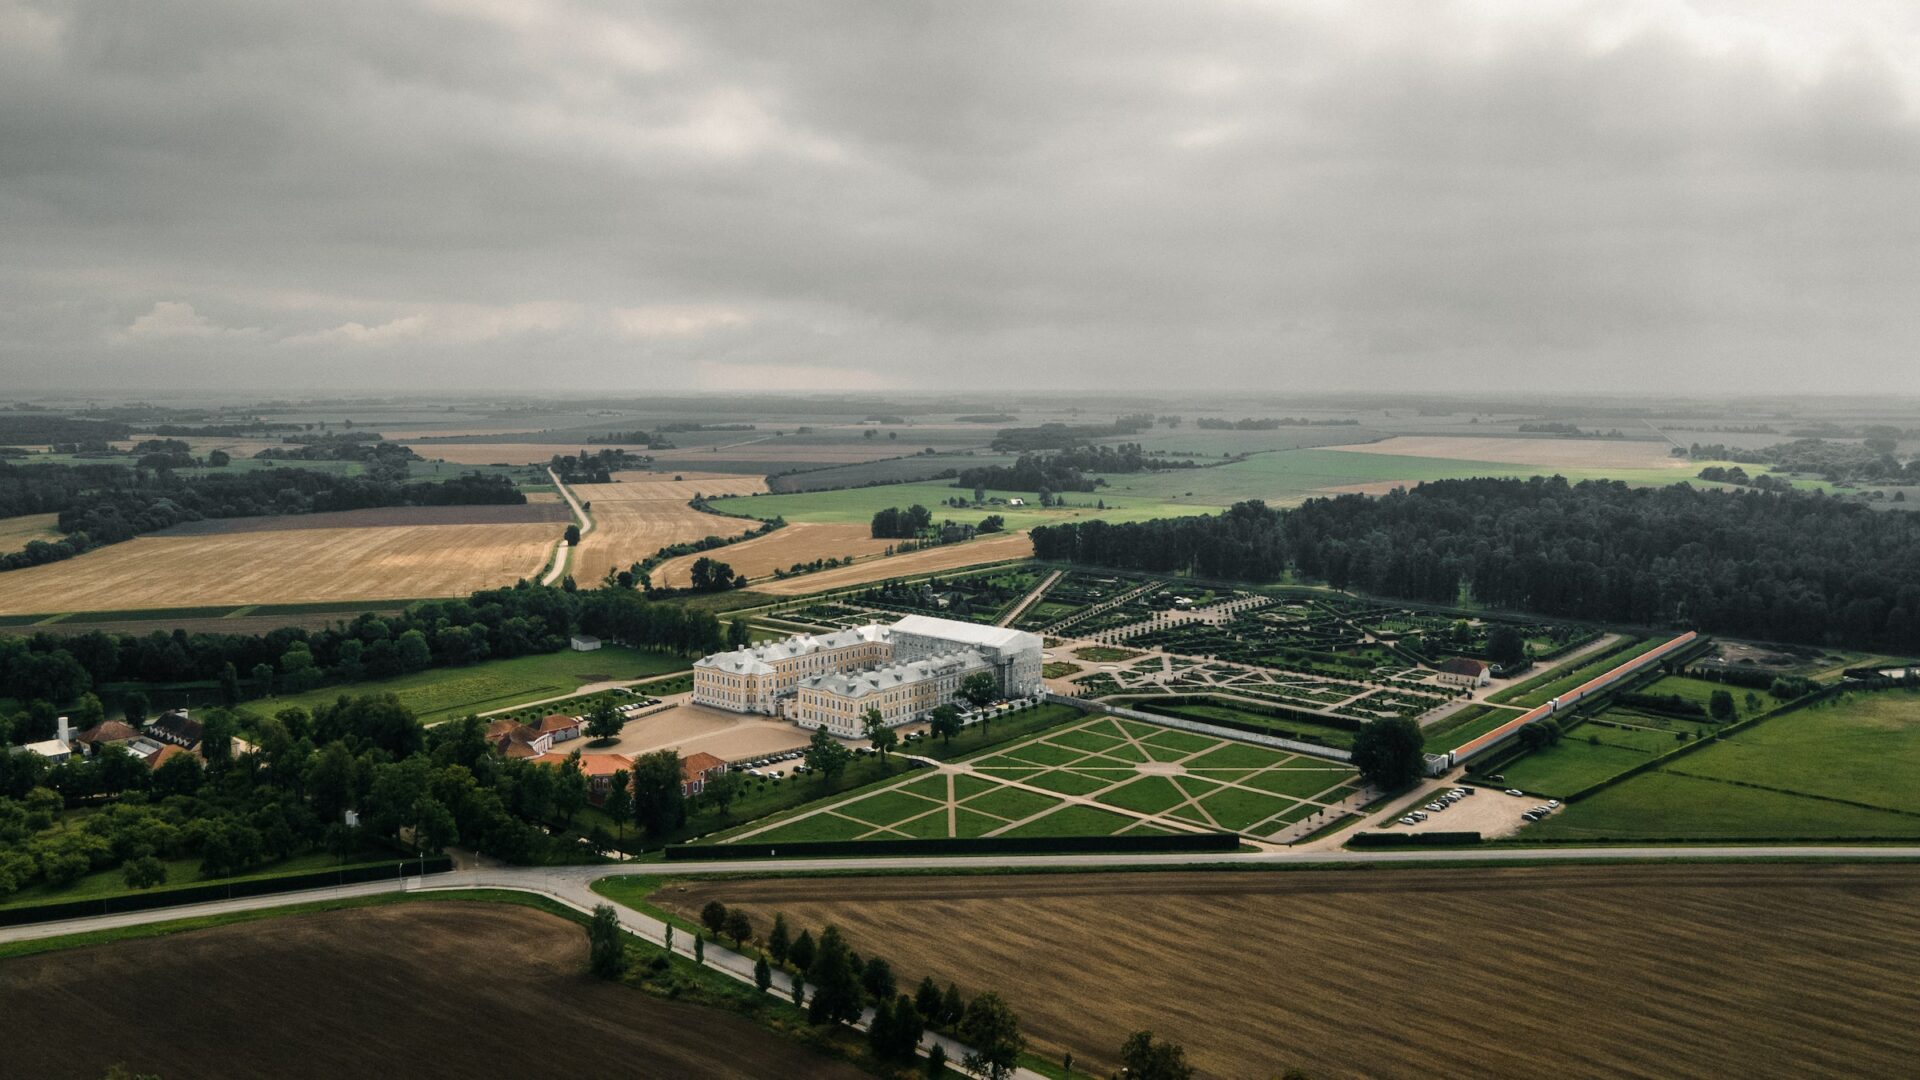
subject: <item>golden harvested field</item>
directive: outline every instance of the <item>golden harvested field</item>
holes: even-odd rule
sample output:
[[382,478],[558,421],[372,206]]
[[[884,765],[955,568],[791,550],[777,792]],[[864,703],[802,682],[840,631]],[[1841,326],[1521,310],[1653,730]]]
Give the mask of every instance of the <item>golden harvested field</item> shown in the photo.
[[689,472],[677,473],[629,472],[615,473],[611,484],[570,485],[576,498],[591,505],[589,512],[595,527],[572,552],[568,571],[582,586],[598,582],[609,569],[623,569],[668,545],[702,539],[708,535],[732,536],[758,529],[760,522],[700,512],[687,505],[695,495],[749,494],[767,490],[763,477]]
[[562,524],[466,524],[277,530],[190,536],[143,536],[60,562],[0,574],[0,614],[106,611],[201,606],[454,596],[535,576],[547,559]]
[[[705,554],[725,562],[755,583],[772,578],[773,571],[820,558],[877,555],[895,541],[870,537],[870,525],[814,523],[791,523],[775,532]],[[691,565],[702,555],[686,555],[667,561],[655,569],[651,580],[655,586],[683,587],[688,584]]]
[[1693,462],[1669,456],[1670,445],[1664,442],[1590,439],[1549,439],[1448,436],[1399,436],[1372,443],[1332,446],[1323,449],[1349,452],[1519,464],[1553,468],[1636,468],[1656,468],[1689,469]]
[[0,553],[9,553],[20,550],[28,543],[35,540],[51,541],[59,538],[61,534],[57,531],[57,514],[36,514],[0,519]]
[[82,1015],[105,1001],[156,1002],[180,999],[186,988],[218,988],[193,996],[192,1018],[136,1018],[95,1025],[80,1038],[60,1023],[12,1024],[1,1074],[50,1080],[97,1080],[114,1064],[168,1078],[513,1077],[684,1077],[693,1080],[755,1080],[766,1077],[860,1078],[867,1075],[728,1012],[676,1002],[586,975],[586,934],[569,921],[523,907],[477,902],[427,901],[275,918],[0,961],[0,1005],[11,1015]]
[[546,464],[556,455],[576,454],[579,450],[624,449],[639,454],[649,453],[644,446],[625,444],[591,445],[564,443],[443,443],[415,441],[406,444],[423,458],[430,460],[440,460],[459,465],[481,465],[498,464],[513,465]]
[[804,595],[910,575],[957,569],[981,564],[1032,557],[1032,543],[1024,531],[996,537],[943,546],[891,557],[871,558],[851,565],[785,579],[757,582],[754,591],[779,596]]
[[929,974],[971,993],[996,988],[1016,1010],[1035,1049],[1056,1061],[1068,1049],[1097,1076],[1117,1065],[1114,1052],[1129,1031],[1145,1027],[1184,1044],[1202,1076],[1264,1078],[1298,1067],[1314,1078],[1447,1076],[1584,1078],[1746,1076],[1843,1077],[1911,1075],[1916,979],[1920,979],[1920,867],[1749,864],[1414,870],[738,880],[667,885],[655,897],[688,914],[712,898],[746,909],[762,928],[779,911],[798,929],[838,924],[862,954],[886,957],[905,986]]

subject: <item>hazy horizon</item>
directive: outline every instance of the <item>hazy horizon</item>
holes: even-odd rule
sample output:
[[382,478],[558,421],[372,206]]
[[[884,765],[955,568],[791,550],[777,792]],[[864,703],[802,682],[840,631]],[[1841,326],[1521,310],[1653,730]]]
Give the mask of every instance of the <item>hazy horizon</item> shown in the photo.
[[425,392],[571,397],[696,392],[1034,393],[1319,395],[1338,392],[1796,394],[1915,393],[1920,291],[1920,8],[1695,2],[1310,4],[748,5],[455,2],[272,7],[214,0],[126,5],[0,0],[0,367],[9,393],[393,396]]

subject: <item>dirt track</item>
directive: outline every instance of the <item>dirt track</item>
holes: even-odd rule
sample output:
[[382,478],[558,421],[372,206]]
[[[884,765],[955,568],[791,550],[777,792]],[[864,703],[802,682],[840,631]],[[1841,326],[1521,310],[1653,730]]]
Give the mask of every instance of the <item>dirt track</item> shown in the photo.
[[561,503],[529,501],[525,504],[392,507],[307,514],[208,519],[180,524],[148,535],[161,536],[219,535],[248,532],[291,531],[318,529],[445,525],[553,523],[556,537],[573,518]]
[[1187,873],[816,879],[688,884],[659,895],[689,912],[715,897],[767,918],[779,910],[803,927],[839,923],[862,953],[886,956],[905,977],[955,978],[969,992],[996,987],[1013,1003],[1037,1048],[1108,1070],[1126,1032],[1143,1026],[1184,1043],[1203,1076],[1264,1078],[1297,1066],[1313,1077],[1495,1076],[1499,1077],[1908,1076],[1920,963],[1920,868],[1779,865],[1528,868],[1374,872]]
[[585,976],[585,935],[571,923],[529,909],[490,904],[426,902],[275,919],[0,962],[0,1009],[11,1018],[0,1068],[7,1077],[96,1080],[115,1062],[171,1080],[187,1078],[492,1077],[856,1078],[863,1075],[726,1013],[664,1000]]

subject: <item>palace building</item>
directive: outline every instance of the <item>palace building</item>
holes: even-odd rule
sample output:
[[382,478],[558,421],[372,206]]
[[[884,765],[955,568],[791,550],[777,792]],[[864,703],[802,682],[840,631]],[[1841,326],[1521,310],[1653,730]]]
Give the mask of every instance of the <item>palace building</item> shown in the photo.
[[836,735],[855,738],[864,733],[864,713],[878,708],[889,727],[908,723],[955,699],[965,678],[978,672],[991,672],[1003,696],[1014,697],[1038,692],[1041,687],[1041,639],[1032,633],[912,614],[890,625],[872,624],[820,635],[805,634],[740,650],[706,656],[694,664],[694,703],[734,711],[786,716],[805,728],[824,728]]

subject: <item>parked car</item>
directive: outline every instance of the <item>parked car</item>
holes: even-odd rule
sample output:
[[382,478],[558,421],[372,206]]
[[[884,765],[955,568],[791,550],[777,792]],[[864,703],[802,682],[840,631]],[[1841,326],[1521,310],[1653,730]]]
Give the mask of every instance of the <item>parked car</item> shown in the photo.
[[1416,810],[1411,812],[1411,816],[1418,820],[1422,821],[1427,820],[1430,815],[1424,811]]
[[1518,797],[1522,797],[1525,793],[1518,789],[1506,789],[1505,794],[1509,796]]
[[1541,816],[1534,811],[1530,810],[1523,813],[1521,817],[1530,822],[1538,821]]
[[1551,809],[1555,809],[1559,808],[1561,804],[1559,800],[1549,800],[1546,805]]
[[1495,783],[1504,783],[1506,779],[1503,774],[1491,774],[1488,778],[1489,781]]
[[1401,824],[1410,826],[1415,825],[1419,822],[1417,819],[1409,815],[1401,817],[1399,821]]

